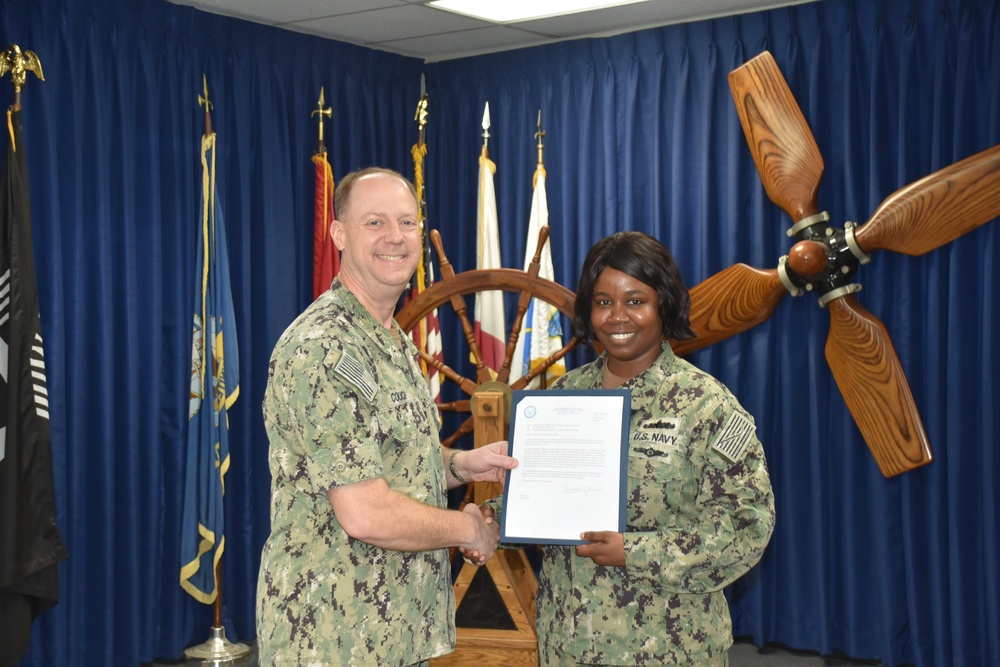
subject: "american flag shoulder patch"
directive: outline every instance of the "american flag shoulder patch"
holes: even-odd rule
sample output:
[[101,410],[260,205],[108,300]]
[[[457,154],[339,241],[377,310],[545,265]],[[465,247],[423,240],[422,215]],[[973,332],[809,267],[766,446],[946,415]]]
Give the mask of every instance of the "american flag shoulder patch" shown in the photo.
[[734,411],[730,415],[721,431],[711,447],[725,458],[731,462],[736,462],[743,456],[746,448],[755,432],[755,426],[752,420],[746,415],[738,411]]
[[368,401],[372,401],[378,392],[374,381],[364,367],[355,358],[345,352],[338,361],[334,368],[334,373],[356,388]]

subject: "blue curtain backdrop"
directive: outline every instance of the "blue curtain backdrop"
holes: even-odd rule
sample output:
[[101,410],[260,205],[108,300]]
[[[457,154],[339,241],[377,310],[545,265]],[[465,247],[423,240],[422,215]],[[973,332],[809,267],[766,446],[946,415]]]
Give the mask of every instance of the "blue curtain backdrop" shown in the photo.
[[[447,252],[472,268],[475,243],[475,178],[483,103],[488,102],[504,266],[519,265],[529,213],[537,109],[543,110],[548,200],[557,280],[573,288],[586,251],[597,240],[620,229],[651,232],[671,247],[690,286],[737,262],[772,268],[792,244],[784,233],[791,221],[766,198],[741,129],[725,75],[766,48],[774,55],[812,128],[826,164],[818,202],[839,226],[849,219],[861,223],[898,187],[1000,142],[1000,9],[995,2],[827,2],[442,63],[428,67],[434,114],[429,162],[431,220],[440,220]],[[785,299],[768,323],[693,356],[695,363],[722,379],[754,415],[769,461],[779,512],[774,537],[761,565],[729,590],[736,634],[818,651],[928,666],[1000,664],[1000,539],[998,535],[998,366],[989,331],[1000,310],[994,259],[1000,257],[1000,231],[994,222],[922,258],[880,252],[859,274],[861,302],[882,320],[892,334],[937,460],[926,468],[887,480],[880,475],[848,412],[824,359],[829,317],[812,295]]]
[[[529,214],[537,110],[542,109],[556,280],[574,289],[585,250],[605,235],[623,229],[647,230],[670,245],[690,286],[737,262],[771,268],[788,249],[787,220],[762,191],[728,91],[725,74],[765,48],[771,50],[809,121],[827,165],[818,200],[837,224],[865,219],[894,189],[1000,141],[1000,11],[993,0],[925,2],[827,0],[791,8],[433,64],[210,15],[157,0],[8,0],[0,4],[0,43],[33,49],[42,59],[46,82],[29,77],[23,98],[40,303],[49,377],[58,521],[71,557],[60,566],[60,604],[37,621],[25,666],[127,665],[180,655],[184,648],[206,639],[213,615],[179,588],[179,545],[198,199],[201,76],[207,76],[219,146],[218,162],[240,346],[241,396],[231,413],[232,466],[227,477],[224,591],[226,624],[242,641],[254,637],[253,600],[260,549],[268,529],[269,473],[260,407],[271,346],[311,296],[314,107],[322,85],[335,113],[325,130],[335,177],[368,163],[410,171],[420,73],[425,73],[431,102],[426,169],[429,214],[457,271],[474,267],[476,178],[483,104],[489,101],[504,266],[521,266]],[[823,356],[829,318],[812,296],[785,299],[769,322],[694,356],[695,362],[727,383],[755,416],[768,456],[779,509],[774,539],[760,566],[730,589],[736,634],[804,649],[921,666],[1000,664],[1000,522],[998,518],[998,360],[989,331],[997,319],[1000,236],[995,221],[943,248],[917,258],[882,252],[860,272],[861,300],[891,331],[937,458],[930,466],[889,480],[882,478],[848,414]],[[446,323],[445,340],[462,341],[453,318]]]

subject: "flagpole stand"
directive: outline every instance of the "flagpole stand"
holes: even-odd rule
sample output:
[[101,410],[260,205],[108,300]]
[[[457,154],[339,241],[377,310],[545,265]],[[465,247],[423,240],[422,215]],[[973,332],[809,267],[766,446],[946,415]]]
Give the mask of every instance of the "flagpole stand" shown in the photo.
[[250,649],[246,644],[232,643],[225,638],[225,627],[213,627],[209,639],[204,643],[185,649],[184,654],[187,659],[198,659],[206,662],[221,663],[231,662],[250,655]]
[[230,642],[226,639],[225,630],[222,621],[222,561],[220,560],[216,565],[215,573],[217,589],[213,605],[214,621],[210,633],[210,638],[204,643],[190,647],[184,651],[185,657],[191,659],[197,659],[216,666],[232,662],[250,655],[250,650],[248,645]]

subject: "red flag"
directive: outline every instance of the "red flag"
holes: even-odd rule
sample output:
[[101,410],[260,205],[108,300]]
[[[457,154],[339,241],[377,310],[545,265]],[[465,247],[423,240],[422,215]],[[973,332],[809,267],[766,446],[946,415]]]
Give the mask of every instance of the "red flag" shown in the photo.
[[314,299],[329,288],[340,267],[339,253],[333,242],[330,231],[334,216],[333,195],[335,187],[331,167],[326,156],[326,151],[314,155],[312,159],[315,166],[314,247],[314,284],[313,293]]

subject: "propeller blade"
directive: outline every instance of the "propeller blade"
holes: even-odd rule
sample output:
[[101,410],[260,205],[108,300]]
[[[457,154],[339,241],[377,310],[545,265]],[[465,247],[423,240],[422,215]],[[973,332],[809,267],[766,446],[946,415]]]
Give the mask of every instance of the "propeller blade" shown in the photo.
[[885,199],[866,224],[858,228],[854,238],[865,253],[875,249],[884,249],[915,256],[926,253],[950,242],[1000,215],[1000,144],[944,168],[900,189]]
[[824,166],[823,160],[811,131],[780,70],[769,52],[765,51],[729,74],[729,84],[746,138],[765,189],[770,199],[790,216],[794,222],[818,212],[817,193]]
[[911,392],[889,334],[881,321],[860,305],[852,293],[830,301],[831,326],[825,350],[827,361],[848,408],[884,476],[891,477],[930,463],[933,459],[924,429]]
[[695,339],[681,341],[671,340],[671,345],[677,355],[683,355],[708,346],[754,327],[769,318],[786,292],[776,269],[760,270],[744,264],[736,264],[710,277],[690,290],[691,304],[689,316],[691,326],[697,335]]

